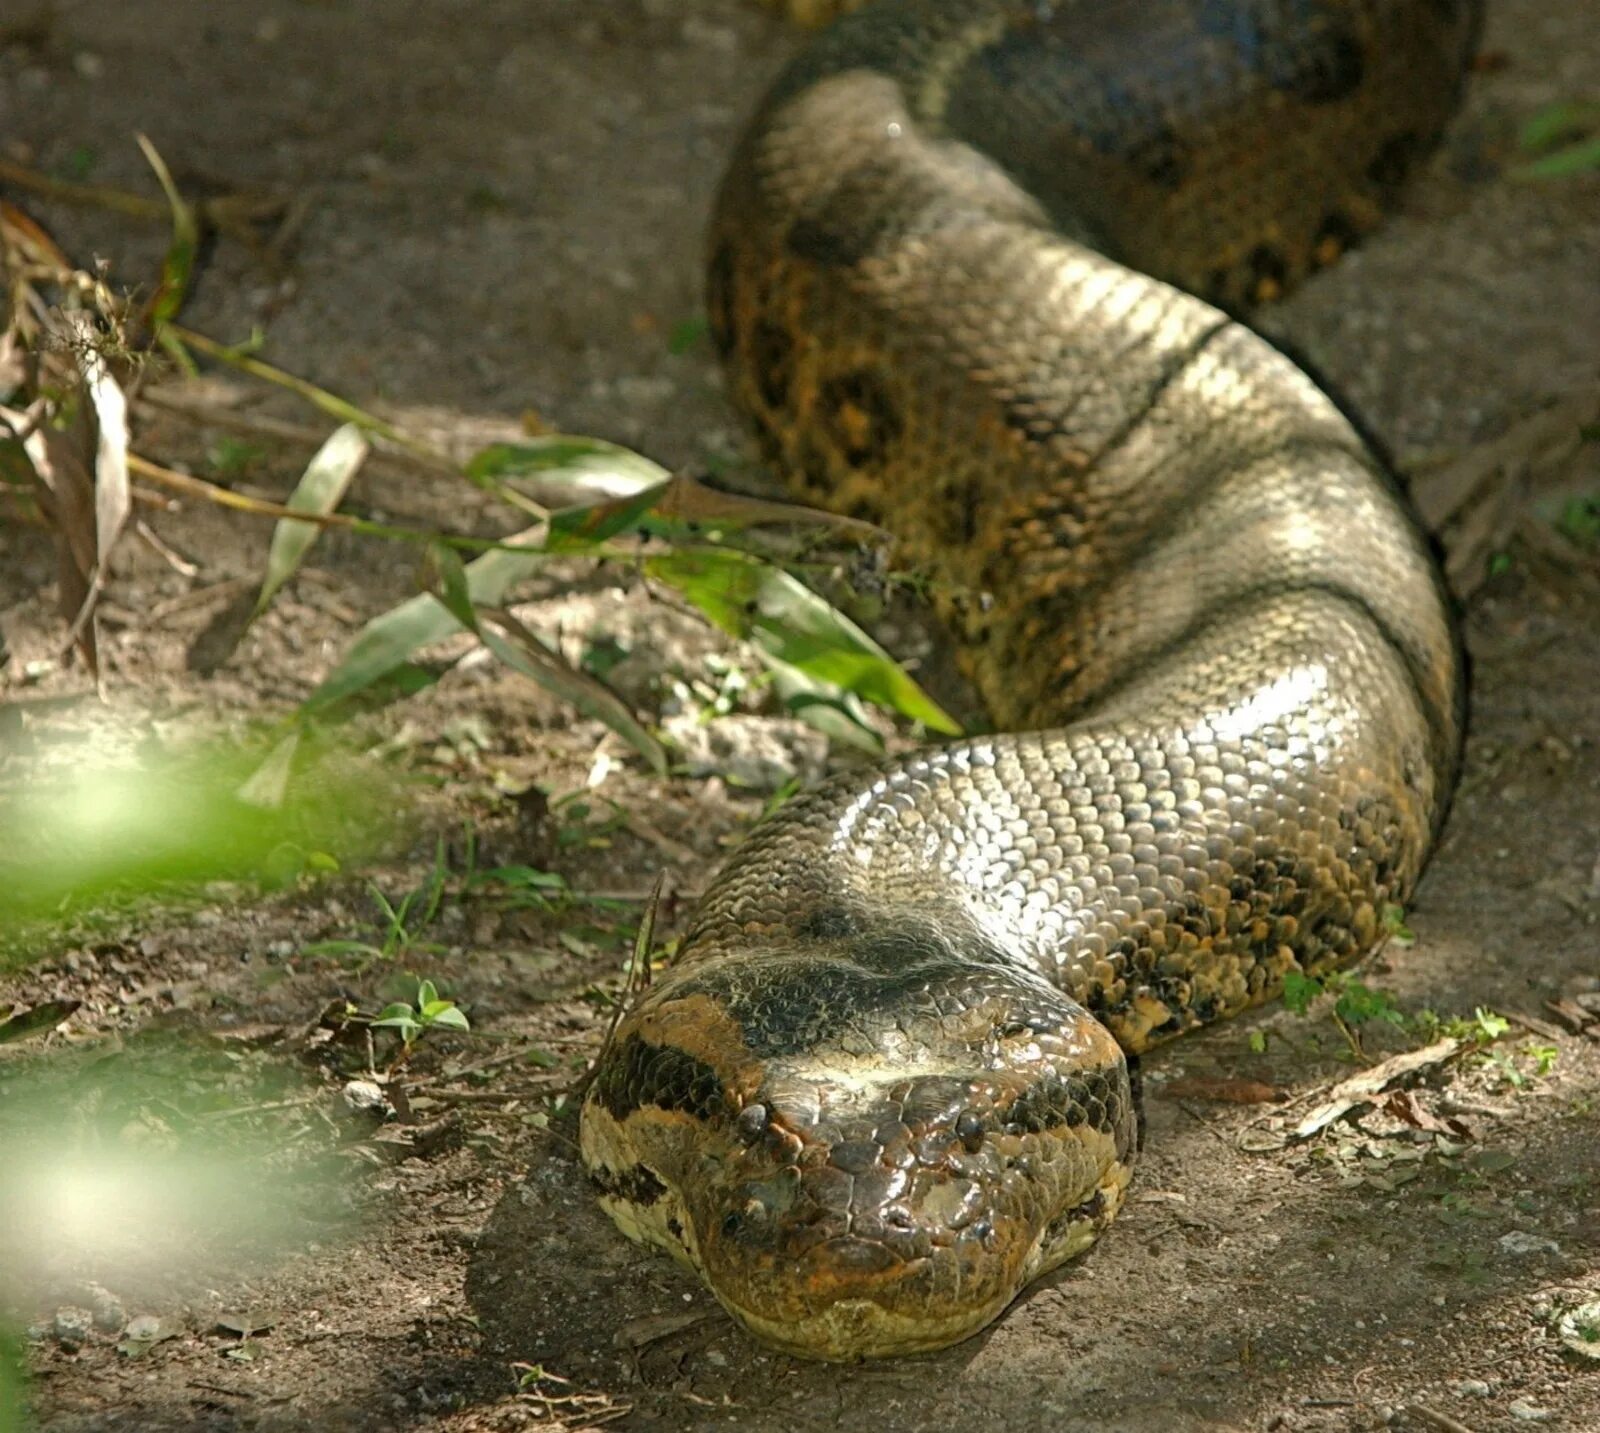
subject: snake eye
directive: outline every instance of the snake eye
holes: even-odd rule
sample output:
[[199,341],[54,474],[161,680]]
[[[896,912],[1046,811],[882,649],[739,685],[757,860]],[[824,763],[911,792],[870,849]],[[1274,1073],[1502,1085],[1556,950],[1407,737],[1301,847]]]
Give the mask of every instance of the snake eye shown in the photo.
[[999,1029],[999,1036],[1003,1039],[1010,1039],[1034,1034],[1033,1029],[1027,1022],[1014,1021],[1006,1024]]
[[753,1103],[744,1107],[736,1118],[735,1129],[738,1138],[747,1145],[755,1143],[766,1131],[769,1121],[769,1114],[765,1105],[758,1103]]
[[738,1212],[734,1211],[725,1215],[721,1223],[721,1232],[726,1237],[732,1237],[737,1234],[743,1223],[743,1218]]
[[967,1153],[977,1153],[982,1146],[984,1135],[984,1122],[982,1116],[973,1110],[969,1109],[962,1112],[955,1123],[955,1133]]

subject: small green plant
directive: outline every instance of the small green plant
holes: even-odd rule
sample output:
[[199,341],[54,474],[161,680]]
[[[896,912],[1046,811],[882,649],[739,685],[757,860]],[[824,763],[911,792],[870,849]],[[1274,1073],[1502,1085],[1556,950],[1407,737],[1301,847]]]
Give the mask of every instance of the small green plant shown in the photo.
[[[1543,1078],[1549,1074],[1560,1054],[1556,1046],[1529,1044],[1514,1052],[1496,1050],[1486,1053],[1483,1057],[1494,1069],[1503,1085],[1518,1090],[1525,1088],[1531,1079]],[[1518,1060],[1532,1061],[1533,1068],[1531,1072],[1524,1069]]]
[[669,353],[675,356],[683,355],[700,344],[709,332],[709,322],[704,315],[696,315],[682,320],[673,325],[669,333],[667,345]]
[[1546,106],[1525,120],[1518,138],[1520,148],[1531,158],[1511,170],[1511,177],[1524,180],[1547,180],[1564,179],[1600,168],[1600,104],[1591,99],[1562,100]]
[[437,841],[434,863],[422,885],[404,895],[397,904],[391,901],[375,883],[368,882],[368,890],[377,908],[381,923],[376,931],[378,941],[339,939],[314,942],[302,948],[305,954],[357,958],[362,966],[379,961],[393,960],[403,955],[438,954],[445,948],[439,944],[418,939],[437,917],[446,894],[448,873],[443,837]]
[[416,1045],[431,1030],[442,1029],[469,1032],[471,1027],[467,1016],[453,1000],[441,998],[433,981],[420,978],[414,1002],[393,1002],[386,1006],[370,1021],[371,1027],[395,1029],[402,1042],[402,1050],[394,1065],[402,1065],[409,1059]]
[[1283,992],[1284,1003],[1294,1014],[1307,1015],[1314,1000],[1323,995],[1333,995],[1335,999],[1329,1015],[1356,1059],[1365,1063],[1367,1057],[1361,1043],[1360,1030],[1363,1025],[1376,1022],[1389,1024],[1401,1029],[1407,1027],[1407,1018],[1387,993],[1373,989],[1344,972],[1333,972],[1320,978],[1291,971],[1286,975]]
[[[1510,1020],[1481,1005],[1469,1017],[1443,1017],[1429,1008],[1410,1013],[1401,1010],[1391,995],[1368,986],[1346,972],[1335,972],[1319,977],[1292,971],[1285,976],[1282,1001],[1291,1012],[1305,1017],[1319,996],[1335,997],[1328,1013],[1355,1058],[1365,1063],[1367,1057],[1361,1042],[1361,1027],[1377,1023],[1387,1024],[1423,1044],[1446,1038],[1462,1041],[1481,1052],[1504,1037],[1511,1028]],[[1560,1052],[1553,1046],[1530,1046],[1519,1053],[1534,1058],[1536,1076],[1546,1075]],[[1495,1055],[1506,1082],[1520,1087],[1528,1078],[1510,1057]],[[1391,930],[1396,937],[1410,936],[1396,914]],[[1252,1035],[1250,1047],[1259,1054],[1265,1050],[1264,1032],[1259,1046]]]
[[468,888],[474,892],[487,888],[498,888],[501,895],[500,904],[507,909],[531,909],[552,912],[565,908],[573,898],[569,883],[560,873],[523,865],[512,865],[486,869],[474,877]]
[[1558,531],[1576,545],[1586,548],[1600,547],[1600,495],[1591,494],[1571,498],[1564,504],[1555,520],[1555,525]]
[[221,477],[236,477],[244,474],[262,462],[269,456],[266,450],[257,444],[231,437],[221,437],[208,449],[207,458],[213,471]]
[[1398,947],[1407,948],[1416,943],[1416,936],[1406,923],[1404,908],[1397,904],[1387,904],[1383,911],[1383,925],[1388,936]]
[[627,812],[621,805],[606,798],[595,798],[588,791],[577,791],[552,800],[549,809],[560,816],[560,824],[557,831],[557,846],[563,848],[606,849],[610,847],[612,834],[626,825]]

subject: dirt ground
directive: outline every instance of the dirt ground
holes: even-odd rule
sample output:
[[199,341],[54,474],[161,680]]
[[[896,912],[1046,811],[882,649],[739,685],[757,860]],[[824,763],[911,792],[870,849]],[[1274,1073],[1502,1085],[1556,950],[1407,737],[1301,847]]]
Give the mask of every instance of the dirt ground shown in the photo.
[[[366,1220],[344,1235],[307,1235],[275,1263],[147,1287],[42,1286],[24,1309],[40,1423],[50,1430],[512,1429],[552,1421],[645,1428],[996,1427],[1178,1433],[1182,1430],[1600,1430],[1600,1365],[1563,1348],[1560,1314],[1600,1295],[1600,1025],[1557,1015],[1600,991],[1600,567],[1555,527],[1565,503],[1600,490],[1593,397],[1600,364],[1600,175],[1537,184],[1514,178],[1517,126],[1552,103],[1600,96],[1600,31],[1587,0],[1491,0],[1483,60],[1449,140],[1390,229],[1262,320],[1344,400],[1408,476],[1477,473],[1479,505],[1443,531],[1468,563],[1472,712],[1466,773],[1445,838],[1408,915],[1416,945],[1386,951],[1362,975],[1409,1009],[1520,1017],[1493,1056],[1451,1062],[1394,1107],[1298,1142],[1287,1131],[1350,1070],[1331,1022],[1274,1009],[1166,1050],[1146,1064],[1147,1146],[1130,1207],[1092,1254],[1037,1286],[987,1334],[942,1354],[863,1368],[818,1367],[761,1351],[677,1268],[624,1242],[593,1208],[556,1095],[599,1044],[644,893],[668,870],[668,928],[772,788],[821,764],[817,742],[754,696],[737,696],[718,748],[657,780],[597,726],[507,673],[472,661],[363,729],[430,788],[415,826],[384,864],[269,895],[218,886],[167,907],[69,925],[0,983],[0,1003],[83,1002],[44,1050],[134,1050],[141,1030],[182,1031],[255,1066],[294,1065]],[[298,220],[270,252],[224,237],[209,256],[186,321],[230,343],[263,329],[267,356],[460,453],[533,424],[624,441],[675,467],[739,478],[744,449],[693,321],[699,311],[699,229],[738,120],[798,40],[793,30],[734,0],[9,0],[0,16],[0,159],[153,194],[133,133],[150,134],[188,194],[257,189],[295,200]],[[334,533],[231,658],[202,676],[205,633],[261,572],[270,526],[193,503],[142,515],[191,572],[137,541],[125,546],[105,607],[106,707],[59,657],[51,555],[34,530],[0,527],[0,781],[92,726],[142,740],[287,710],[325,674],[361,621],[416,590],[415,552]],[[740,654],[621,579],[561,566],[521,594],[524,620],[577,641],[611,635],[630,653],[611,676],[648,712],[693,722]],[[214,372],[189,386],[167,382],[136,409],[136,447],[166,463],[214,473],[226,439],[236,488],[281,498],[309,453],[281,425],[327,431],[282,396]],[[539,912],[452,888],[422,946],[363,967],[304,948],[371,922],[366,876],[392,895],[424,878],[441,836],[457,864],[470,827],[479,861],[550,868],[612,904]],[[332,1001],[389,999],[406,970],[437,979],[471,1012],[472,1035],[428,1043],[403,1079],[396,1118],[351,1132],[340,1087],[362,1064],[317,1022]],[[167,240],[162,229],[0,185],[81,262],[106,259],[114,282],[149,285]],[[486,497],[391,459],[369,465],[348,505],[406,523],[496,531]],[[59,1310],[100,1303],[103,1328],[63,1338]],[[170,1336],[138,1349],[127,1321],[144,1316]],[[586,817],[559,799],[601,778]],[[1219,1101],[1253,1085],[1268,1103]]]

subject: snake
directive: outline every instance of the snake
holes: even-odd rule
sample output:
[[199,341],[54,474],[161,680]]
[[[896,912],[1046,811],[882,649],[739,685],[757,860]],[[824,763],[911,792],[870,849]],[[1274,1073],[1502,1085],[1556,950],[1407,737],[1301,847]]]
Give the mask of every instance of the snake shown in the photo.
[[887,526],[926,586],[990,718],[989,729],[840,771],[759,821],[704,891],[672,961],[617,1021],[580,1108],[579,1148],[602,1205],[625,1234],[675,1254],[758,1340],[796,1355],[848,1362],[941,1348],[983,1330],[1037,1277],[1088,1249],[1122,1206],[1142,1139],[1137,1062],[1151,1047],[1274,998],[1292,971],[1315,977],[1369,953],[1413,889],[1442,823],[1459,760],[1465,689],[1450,598],[1400,487],[1334,399],[1244,320],[1371,230],[1449,121],[1482,18],[1468,0],[835,0],[842,11],[781,74],[738,141],[710,221],[708,315],[734,401],[800,499]]

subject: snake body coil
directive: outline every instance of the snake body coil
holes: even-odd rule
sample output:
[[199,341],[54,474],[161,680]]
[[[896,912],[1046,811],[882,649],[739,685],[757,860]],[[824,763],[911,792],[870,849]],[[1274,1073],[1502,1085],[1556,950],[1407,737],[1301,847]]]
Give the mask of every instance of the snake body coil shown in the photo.
[[1119,1209],[1138,1140],[1126,1055],[1271,997],[1291,970],[1315,972],[1355,959],[1379,937],[1382,907],[1412,890],[1456,768],[1461,703],[1455,645],[1434,565],[1389,481],[1336,407],[1286,358],[1190,290],[1234,307],[1277,292],[1366,230],[1447,117],[1477,20],[1471,0],[905,0],[868,6],[827,31],[776,85],[739,145],[712,225],[711,316],[736,398],[803,496],[884,522],[938,582],[942,610],[1000,730],[840,776],[790,803],[755,831],[705,895],[673,969],[625,1016],[603,1056],[582,1112],[583,1156],[618,1224],[690,1262],[734,1315],[770,1343],[844,1360],[937,1347],[985,1326],[1031,1278],[1085,1248]]

